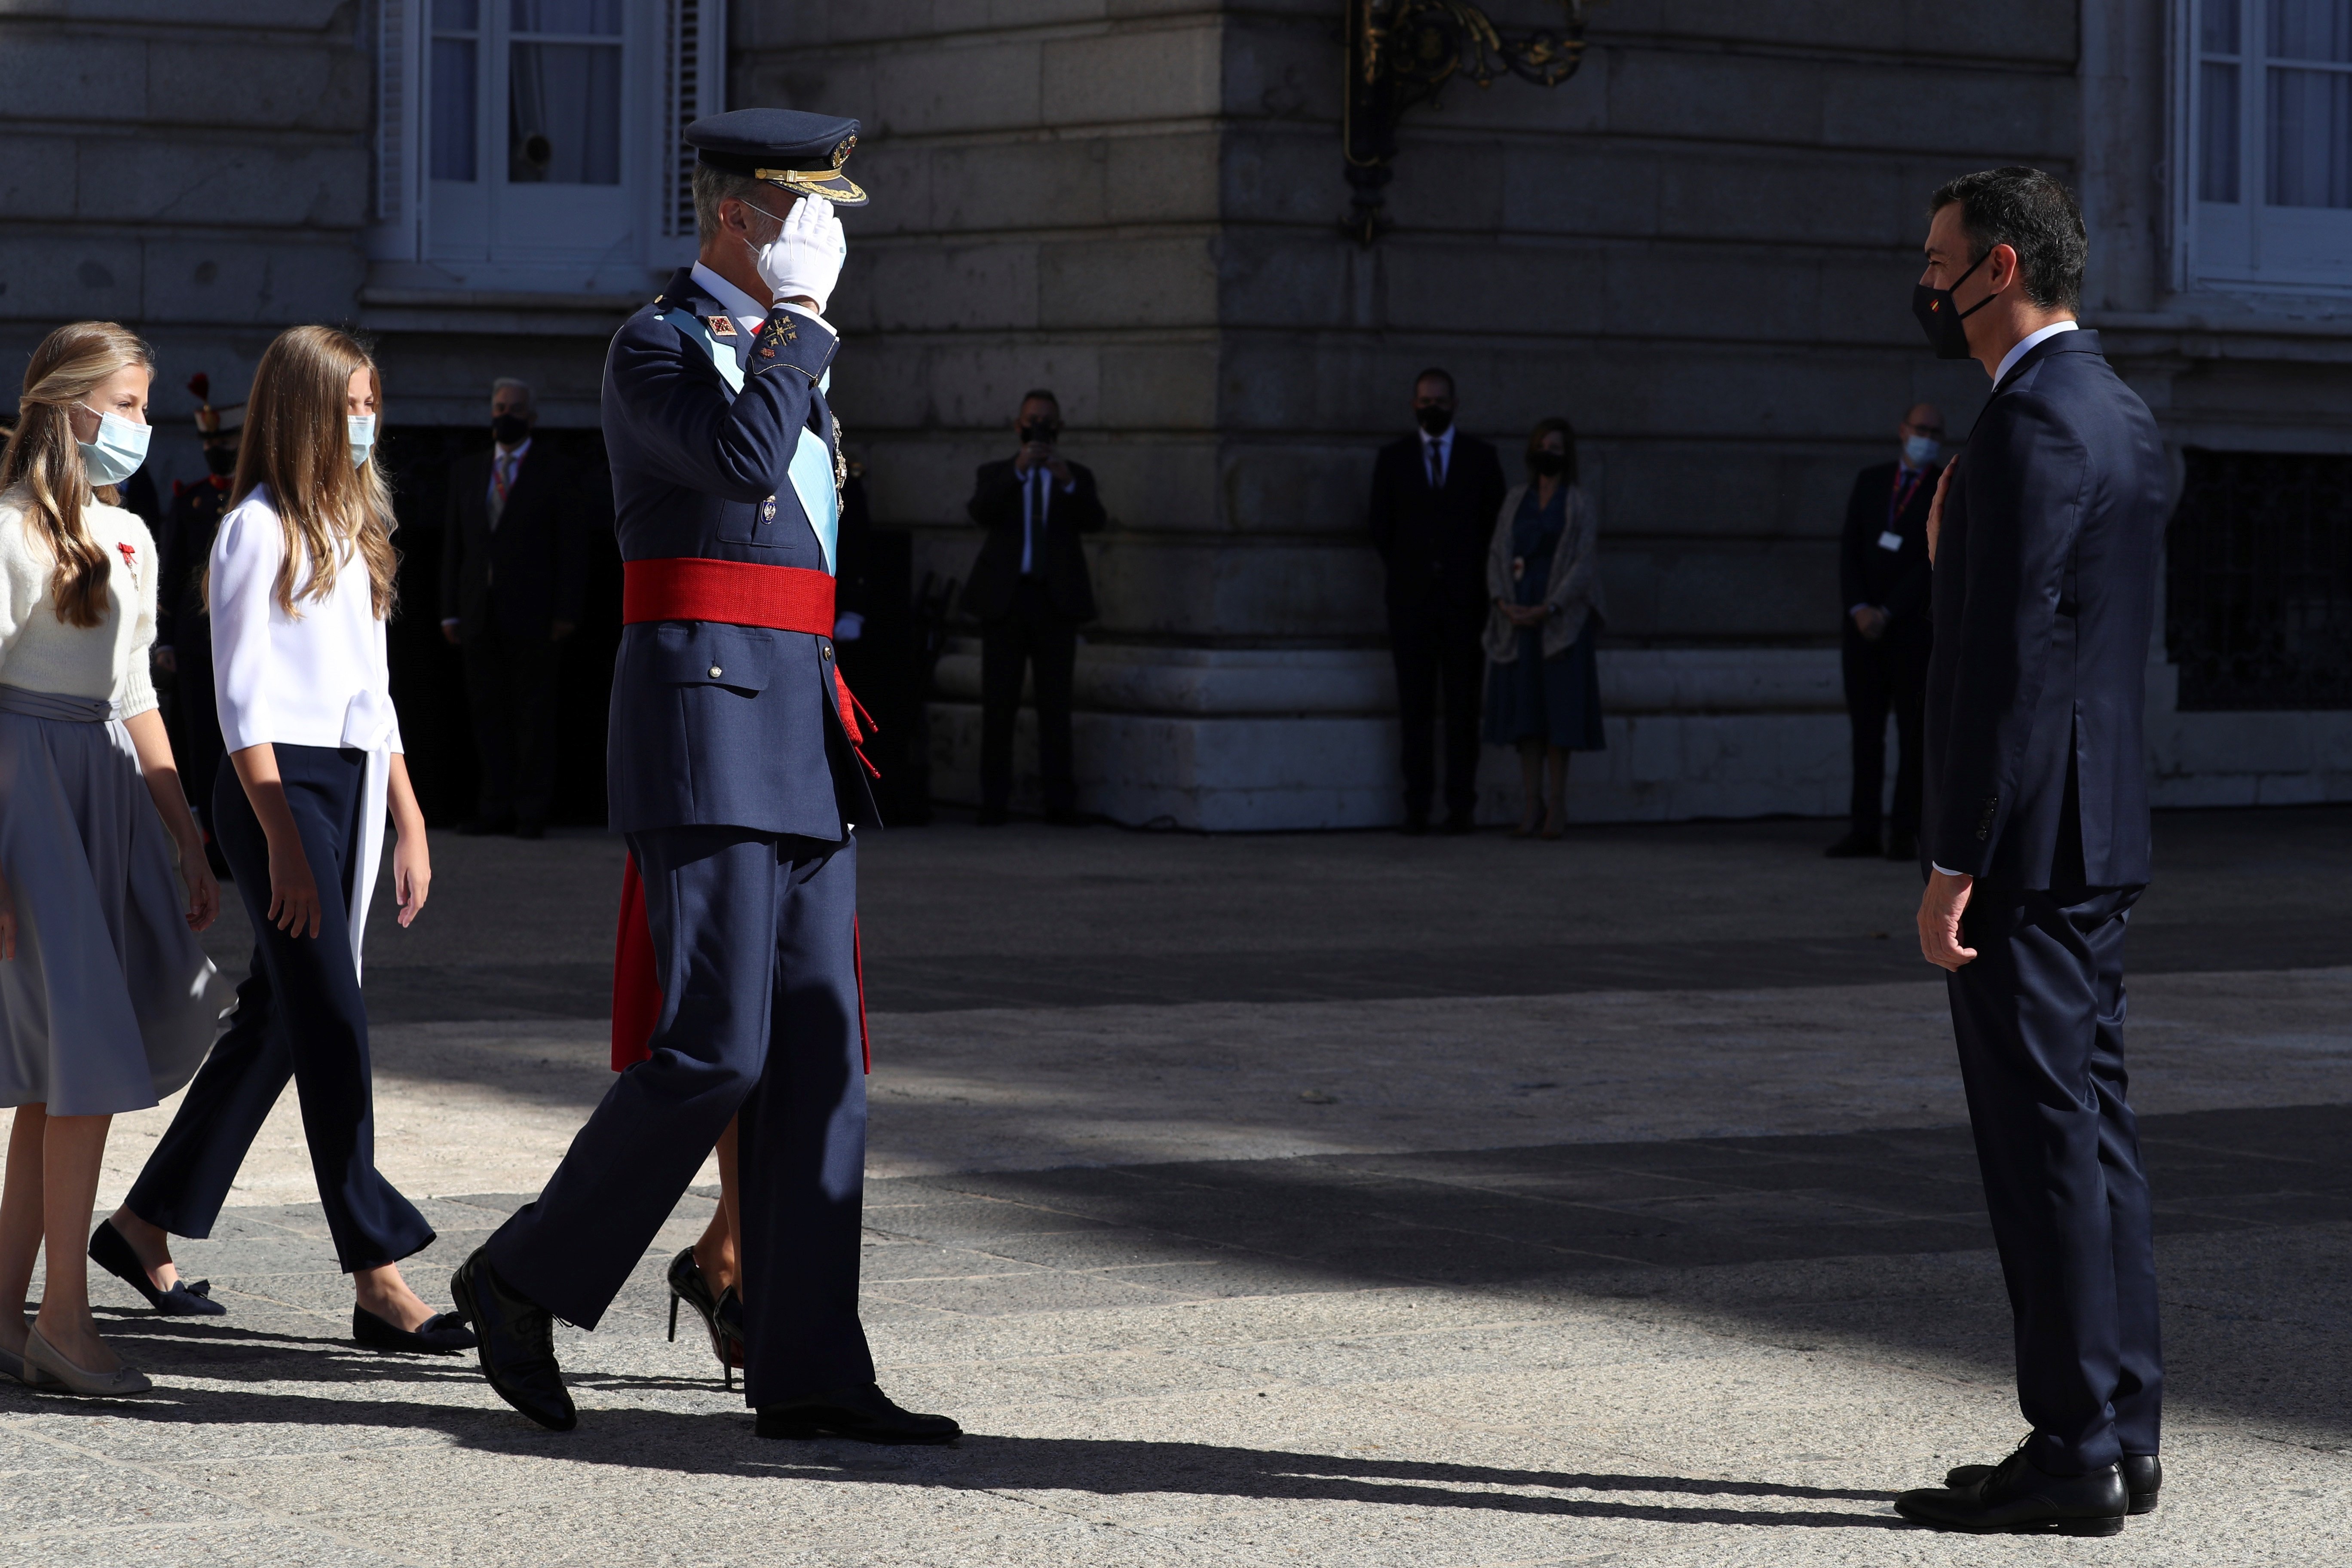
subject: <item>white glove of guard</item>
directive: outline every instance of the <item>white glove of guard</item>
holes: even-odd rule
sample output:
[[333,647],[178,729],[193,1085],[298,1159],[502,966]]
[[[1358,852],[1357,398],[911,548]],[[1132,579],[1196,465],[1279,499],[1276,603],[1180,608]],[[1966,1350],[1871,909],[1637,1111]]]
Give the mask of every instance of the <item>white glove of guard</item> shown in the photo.
[[776,303],[803,297],[812,301],[817,313],[823,316],[846,258],[846,239],[833,203],[817,197],[801,197],[785,215],[777,238],[755,249],[756,268]]

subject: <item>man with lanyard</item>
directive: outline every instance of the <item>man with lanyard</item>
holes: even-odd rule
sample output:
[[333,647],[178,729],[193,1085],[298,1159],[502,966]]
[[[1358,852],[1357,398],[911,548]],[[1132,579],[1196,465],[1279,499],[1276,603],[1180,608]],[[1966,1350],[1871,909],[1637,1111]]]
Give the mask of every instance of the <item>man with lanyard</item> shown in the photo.
[[608,354],[602,403],[625,575],[624,631],[614,671],[608,773],[612,823],[630,847],[614,1005],[615,1061],[628,1061],[543,1190],[458,1268],[452,1291],[480,1335],[480,1361],[494,1388],[525,1415],[560,1431],[577,1422],[552,1352],[551,1318],[593,1329],[730,1122],[737,1121],[747,1394],[761,1436],[940,1443],[961,1436],[953,1420],[903,1411],[879,1390],[857,1309],[866,1107],[856,928],[855,826],[873,823],[856,710],[835,668],[839,439],[825,397],[837,338],[822,315],[846,254],[835,205],[866,199],[840,171],[856,142],[856,121],[792,111],[747,109],[691,124],[700,258],[620,330]]
[[1825,851],[1832,858],[1875,857],[1880,853],[1887,719],[1893,713],[1900,748],[1892,814],[1882,852],[1891,860],[1915,860],[1922,790],[1923,705],[1931,638],[1927,608],[1930,572],[1926,530],[1927,514],[1941,470],[1942,417],[1934,405],[1923,403],[1910,407],[1898,429],[1899,458],[1862,469],[1851,492],[1841,541],[1841,603],[1845,608],[1842,658],[1843,685],[1852,727],[1853,763],[1849,833]]

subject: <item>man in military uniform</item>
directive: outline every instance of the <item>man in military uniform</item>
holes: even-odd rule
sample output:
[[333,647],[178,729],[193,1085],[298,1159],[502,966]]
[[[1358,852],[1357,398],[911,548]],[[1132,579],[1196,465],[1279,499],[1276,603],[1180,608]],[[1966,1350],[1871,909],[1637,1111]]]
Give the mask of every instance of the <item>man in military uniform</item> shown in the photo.
[[903,1411],[879,1390],[857,1309],[866,1109],[862,1003],[856,969],[854,826],[873,822],[855,708],[836,671],[834,592],[841,475],[837,430],[824,397],[838,340],[822,315],[847,248],[833,205],[866,200],[843,172],[857,122],[784,110],[747,109],[690,125],[700,256],[617,333],[608,354],[602,404],[625,575],[623,637],[614,672],[608,771],[611,818],[632,855],[615,987],[615,1059],[644,1054],[619,1074],[543,1191],[459,1268],[452,1287],[494,1388],[525,1415],[561,1431],[577,1421],[551,1351],[551,1317],[593,1329],[730,1121],[738,1122],[747,1396],[761,1436],[942,1443],[961,1435],[953,1420]]
[[193,484],[173,480],[172,504],[159,540],[161,568],[153,657],[159,668],[173,678],[169,716],[172,742],[193,811],[205,832],[207,855],[217,876],[228,877],[226,862],[214,840],[210,820],[214,777],[222,763],[223,744],[215,706],[208,614],[204,595],[204,575],[218,525],[228,505],[236,462],[241,405],[221,409],[210,404],[208,377],[200,372],[188,384],[200,404],[194,416],[208,474]]

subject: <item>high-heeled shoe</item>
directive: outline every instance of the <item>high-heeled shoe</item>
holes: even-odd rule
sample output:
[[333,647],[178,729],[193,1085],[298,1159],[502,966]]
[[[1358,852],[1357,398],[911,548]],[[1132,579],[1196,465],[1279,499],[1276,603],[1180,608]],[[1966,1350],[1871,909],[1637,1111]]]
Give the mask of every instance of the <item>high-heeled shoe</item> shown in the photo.
[[101,1221],[91,1237],[88,1251],[89,1258],[138,1290],[160,1315],[226,1315],[227,1308],[209,1299],[209,1280],[177,1281],[170,1290],[158,1290],[129,1242],[109,1221]]
[[16,1380],[28,1387],[37,1389],[53,1385],[55,1379],[37,1367],[28,1365],[19,1353],[0,1349],[0,1374]]
[[46,1373],[67,1392],[79,1395],[96,1397],[131,1395],[151,1392],[153,1385],[143,1374],[127,1365],[110,1373],[96,1373],[75,1365],[47,1342],[37,1329],[30,1329],[23,1359],[26,1365]]
[[705,1321],[714,1353],[721,1363],[725,1388],[733,1389],[733,1370],[743,1363],[743,1329],[740,1299],[731,1285],[714,1292],[688,1247],[672,1260],[667,1276],[672,1297],[668,1337],[673,1343],[677,1338],[679,1302],[691,1306]]

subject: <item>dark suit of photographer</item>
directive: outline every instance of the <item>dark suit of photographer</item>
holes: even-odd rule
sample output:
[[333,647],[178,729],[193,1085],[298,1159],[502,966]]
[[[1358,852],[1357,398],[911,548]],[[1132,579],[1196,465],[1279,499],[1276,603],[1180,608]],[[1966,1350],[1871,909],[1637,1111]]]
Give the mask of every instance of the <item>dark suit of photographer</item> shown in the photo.
[[581,513],[585,500],[564,455],[534,439],[530,388],[503,381],[493,395],[493,451],[459,458],[451,466],[440,584],[444,635],[463,650],[468,701],[481,772],[477,815],[460,831],[541,837],[547,823],[555,775],[555,720],[559,645],[578,626],[584,596],[586,559]]
[[987,533],[963,594],[963,607],[981,622],[982,634],[982,824],[1004,822],[1011,794],[1013,741],[1025,668],[1034,672],[1043,801],[1050,822],[1076,821],[1071,731],[1072,690],[1077,626],[1097,614],[1079,535],[1101,530],[1107,521],[1090,470],[1062,457],[1055,444],[1062,429],[1059,405],[1050,392],[1035,391],[1024,397],[1016,423],[1023,445],[1015,457],[981,465],[967,512]]

